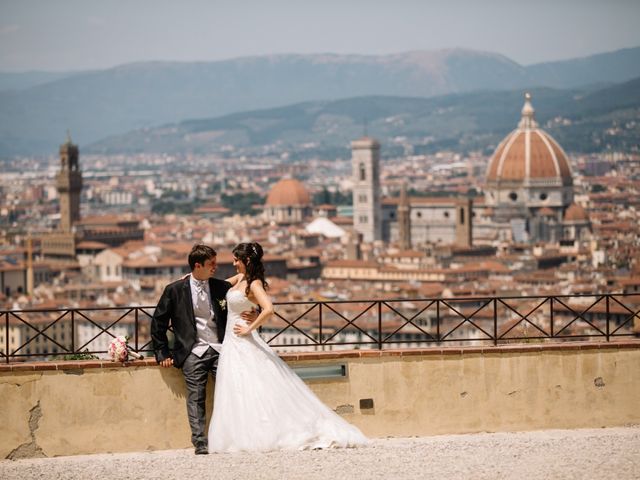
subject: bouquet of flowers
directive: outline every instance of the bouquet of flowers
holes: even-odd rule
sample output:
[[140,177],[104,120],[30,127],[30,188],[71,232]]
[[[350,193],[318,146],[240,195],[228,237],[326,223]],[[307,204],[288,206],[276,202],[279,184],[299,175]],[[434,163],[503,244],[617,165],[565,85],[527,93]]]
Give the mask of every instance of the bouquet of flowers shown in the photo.
[[143,358],[141,355],[135,352],[131,351],[127,343],[128,341],[128,337],[122,336],[116,336],[111,342],[108,348],[108,353],[110,357],[113,362],[123,362],[127,361],[129,356],[139,359]]

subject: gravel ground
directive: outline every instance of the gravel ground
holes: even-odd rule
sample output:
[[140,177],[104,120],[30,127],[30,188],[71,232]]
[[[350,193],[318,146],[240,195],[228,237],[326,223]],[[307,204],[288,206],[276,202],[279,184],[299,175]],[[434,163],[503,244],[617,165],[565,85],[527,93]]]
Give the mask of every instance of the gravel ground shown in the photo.
[[219,454],[204,456],[194,456],[192,449],[136,453],[87,455],[81,456],[0,461],[0,479],[137,479],[284,479],[325,480],[348,479],[422,479],[433,478],[472,479],[640,479],[640,425],[622,428],[614,428],[458,435],[447,435],[427,437],[375,439],[367,446],[354,449],[336,449],[316,451],[286,451],[264,453]]

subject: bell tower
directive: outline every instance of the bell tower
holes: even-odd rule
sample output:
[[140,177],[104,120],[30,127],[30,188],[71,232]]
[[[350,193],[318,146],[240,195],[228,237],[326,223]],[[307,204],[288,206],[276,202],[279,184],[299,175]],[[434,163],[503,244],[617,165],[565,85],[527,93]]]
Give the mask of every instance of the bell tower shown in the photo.
[[56,176],[56,184],[59,195],[60,203],[60,216],[61,214],[59,229],[63,232],[70,232],[75,222],[80,219],[80,195],[82,188],[82,176],[80,171],[78,162],[79,154],[78,146],[73,144],[68,133],[66,142],[59,148],[61,169]]
[[353,185],[353,215],[355,231],[362,234],[364,242],[371,242],[382,239],[381,205],[380,198],[380,174],[379,170],[380,154],[380,144],[374,139],[364,137],[351,143],[352,151]]

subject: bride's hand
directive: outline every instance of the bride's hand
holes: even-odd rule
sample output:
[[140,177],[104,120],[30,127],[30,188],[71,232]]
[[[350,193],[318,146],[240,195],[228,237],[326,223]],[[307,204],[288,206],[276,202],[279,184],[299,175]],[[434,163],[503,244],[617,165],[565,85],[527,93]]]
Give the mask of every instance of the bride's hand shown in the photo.
[[245,324],[237,323],[233,328],[234,333],[239,336],[245,336],[251,333],[251,329],[248,324]]

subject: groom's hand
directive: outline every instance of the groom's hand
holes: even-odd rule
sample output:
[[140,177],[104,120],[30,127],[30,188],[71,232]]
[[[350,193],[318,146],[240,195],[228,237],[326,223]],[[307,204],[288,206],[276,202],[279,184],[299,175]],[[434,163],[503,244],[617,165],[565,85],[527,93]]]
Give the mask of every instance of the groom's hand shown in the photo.
[[258,315],[257,311],[253,308],[249,311],[245,311],[241,312],[241,318],[244,320],[248,323],[252,323],[258,316]]
[[174,366],[173,365],[173,358],[170,357],[163,360],[159,363],[161,366],[166,368]]

